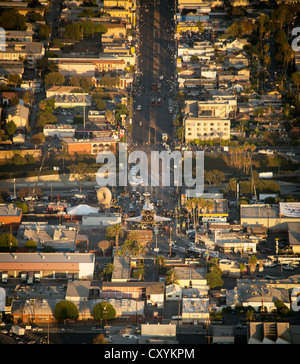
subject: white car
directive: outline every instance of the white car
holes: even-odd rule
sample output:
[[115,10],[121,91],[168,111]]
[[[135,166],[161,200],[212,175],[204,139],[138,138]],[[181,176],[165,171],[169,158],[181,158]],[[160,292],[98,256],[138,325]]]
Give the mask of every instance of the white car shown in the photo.
[[135,335],[123,334],[123,338],[130,339],[138,339],[138,336]]
[[172,114],[173,112],[173,108],[171,107],[170,106],[168,110],[169,114]]
[[287,270],[294,270],[294,268],[289,265],[286,265],[282,267],[282,269]]
[[140,105],[138,105],[136,109],[138,110],[136,111],[141,111],[142,110],[142,106]]

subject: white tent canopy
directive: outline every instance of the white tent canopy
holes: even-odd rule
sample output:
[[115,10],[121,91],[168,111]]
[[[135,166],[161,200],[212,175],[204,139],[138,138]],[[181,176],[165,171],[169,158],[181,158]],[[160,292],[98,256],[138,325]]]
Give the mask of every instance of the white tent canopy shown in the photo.
[[97,208],[95,208],[85,204],[81,204],[67,209],[67,214],[70,215],[90,215],[88,214],[98,213],[99,209]]

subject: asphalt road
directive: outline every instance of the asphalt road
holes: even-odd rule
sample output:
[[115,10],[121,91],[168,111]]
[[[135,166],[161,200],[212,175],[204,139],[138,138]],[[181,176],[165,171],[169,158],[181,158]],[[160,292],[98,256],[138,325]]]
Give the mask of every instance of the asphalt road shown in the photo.
[[[161,133],[172,134],[172,125],[173,115],[168,113],[168,108],[173,104],[172,95],[170,92],[170,86],[174,78],[174,40],[172,40],[174,28],[174,5],[169,0],[155,0],[153,3],[146,0],[140,0],[138,7],[139,8],[140,18],[138,26],[139,36],[139,40],[137,49],[138,55],[138,67],[135,85],[135,89],[133,93],[134,103],[133,123],[132,134],[133,142],[138,145],[148,144],[153,145],[161,142]],[[151,99],[162,98],[162,106],[151,106]],[[158,83],[162,83],[161,92],[152,91],[152,83]],[[136,109],[140,105],[143,110],[137,111]],[[160,76],[163,76],[163,80],[160,80]]]

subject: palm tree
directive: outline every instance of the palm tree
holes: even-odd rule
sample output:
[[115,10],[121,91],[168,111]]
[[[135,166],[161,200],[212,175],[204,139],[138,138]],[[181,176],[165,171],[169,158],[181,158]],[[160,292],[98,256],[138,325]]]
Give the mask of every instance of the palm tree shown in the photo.
[[250,272],[253,273],[255,272],[256,267],[257,263],[257,259],[255,255],[251,255],[251,256],[248,260],[248,264],[250,268]]
[[297,98],[299,101],[299,94],[300,78],[300,72],[298,71],[293,73],[292,72],[291,79],[293,83],[294,83],[297,88]]
[[140,264],[136,267],[138,268],[133,272],[133,277],[139,280],[142,280],[144,276],[145,273],[144,268],[144,264]]
[[181,143],[183,142],[185,129],[183,126],[182,126],[178,127],[178,128],[176,133],[177,137]]
[[210,224],[211,214],[215,207],[214,201],[212,200],[207,200],[206,203],[206,207],[209,214],[209,222]]
[[206,200],[200,197],[197,200],[198,214],[199,216],[200,210],[203,214],[203,222],[204,220],[205,213],[206,207]]
[[242,278],[243,270],[244,272],[245,264],[244,263],[240,263],[239,265],[240,271],[240,278]]
[[105,231],[105,235],[108,240],[115,239],[116,251],[118,250],[119,242],[119,238],[122,237],[123,237],[124,233],[123,229],[121,225],[122,224],[113,224],[115,225],[108,226]]
[[156,261],[156,263],[159,267],[159,272],[161,271],[162,267],[166,266],[165,265],[165,260],[167,259],[163,256],[159,255],[156,258],[155,263]]
[[178,280],[179,278],[176,273],[175,269],[171,269],[167,272],[166,276],[165,281],[167,285],[172,284],[178,284]]

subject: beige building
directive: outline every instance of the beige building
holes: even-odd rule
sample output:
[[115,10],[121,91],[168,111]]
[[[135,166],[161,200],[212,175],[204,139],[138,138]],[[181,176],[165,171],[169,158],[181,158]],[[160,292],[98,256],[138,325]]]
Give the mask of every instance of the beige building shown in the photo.
[[7,117],[6,121],[8,124],[11,120],[15,123],[17,128],[24,129],[26,128],[28,124],[29,110],[28,108],[19,104],[8,108],[7,113]]
[[184,121],[185,131],[185,138],[186,142],[197,140],[226,140],[230,139],[230,118],[225,118],[210,116],[205,117],[195,118],[191,118],[187,117]]
[[36,65],[36,61],[44,56],[45,50],[42,42],[25,42],[21,43],[8,43],[4,52],[0,52],[0,60],[9,61],[18,61],[21,59],[26,59],[28,68],[34,68]]
[[288,231],[288,223],[296,223],[300,224],[300,202],[296,203],[280,203],[276,205],[260,204],[256,205],[252,204],[248,205],[241,205],[240,214],[240,225],[246,227],[250,225],[262,225],[274,231]]
[[185,141],[194,141],[195,139],[202,140],[209,140],[220,139],[225,140],[230,139],[230,122],[229,115],[235,108],[234,100],[228,100],[220,98],[215,98],[212,100],[202,101],[192,100],[186,102],[184,123],[185,127]]

